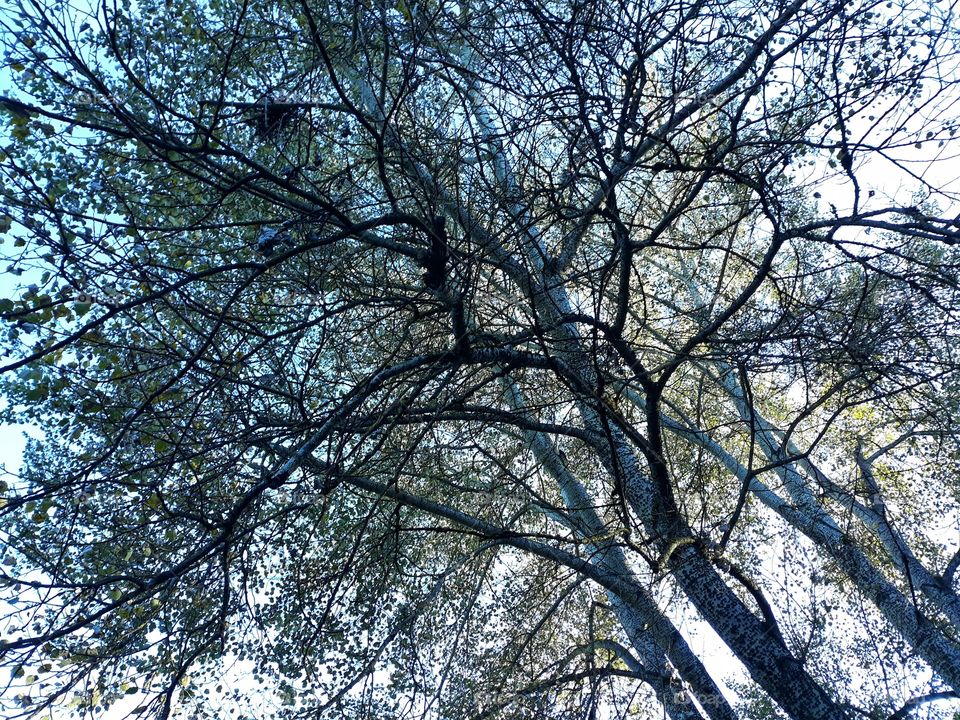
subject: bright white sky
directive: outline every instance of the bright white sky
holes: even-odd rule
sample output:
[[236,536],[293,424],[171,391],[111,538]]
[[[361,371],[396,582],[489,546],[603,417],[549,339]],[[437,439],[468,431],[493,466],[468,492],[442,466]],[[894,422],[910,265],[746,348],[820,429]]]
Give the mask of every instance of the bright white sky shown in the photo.
[[[922,176],[930,184],[948,193],[938,199],[947,217],[960,214],[960,159],[938,157],[939,162],[932,162],[936,149],[931,142],[926,152],[904,153],[903,157],[910,157],[910,171]],[[739,664],[729,653],[711,628],[703,623],[674,616],[673,620],[678,623],[695,653],[702,658],[714,677],[721,678],[741,675]],[[908,177],[891,163],[879,159],[859,167],[857,173],[864,185],[864,190],[872,188],[882,195],[907,204],[917,185],[916,180]],[[25,433],[37,437],[41,434],[36,427],[23,425],[0,425],[0,476],[9,480],[9,475],[18,473],[25,444]],[[5,273],[0,275],[0,297],[15,297],[17,285],[32,282],[26,276],[18,278]],[[825,197],[834,198],[838,207],[848,204],[839,199],[848,193],[847,183],[825,184],[821,191]],[[8,67],[0,70],[0,94],[11,94],[12,84]],[[109,719],[122,717],[124,713],[118,707],[104,716]],[[952,114],[960,117],[960,104],[955,104]],[[778,572],[772,564],[767,572]],[[734,699],[733,693],[726,692],[728,699]]]

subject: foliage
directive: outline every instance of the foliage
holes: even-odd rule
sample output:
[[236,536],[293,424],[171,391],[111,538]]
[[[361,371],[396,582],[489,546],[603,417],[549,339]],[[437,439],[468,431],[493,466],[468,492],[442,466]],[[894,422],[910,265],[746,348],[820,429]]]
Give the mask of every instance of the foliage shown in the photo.
[[20,474],[2,483],[1,657],[11,673],[3,708],[10,714],[177,716],[576,718],[893,718],[944,708],[960,687],[957,309],[960,229],[955,194],[935,173],[956,152],[958,28],[955,6],[918,0],[709,0],[524,2],[171,0],[89,6],[39,0],[6,7],[9,141],[0,161],[6,262],[14,291],[2,301],[5,420],[39,426]]

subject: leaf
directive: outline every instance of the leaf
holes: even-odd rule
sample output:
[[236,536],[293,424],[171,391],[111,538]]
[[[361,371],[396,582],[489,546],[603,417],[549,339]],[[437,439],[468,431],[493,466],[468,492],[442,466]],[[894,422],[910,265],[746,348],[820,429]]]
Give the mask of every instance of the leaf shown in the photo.
[[49,392],[48,386],[45,384],[40,384],[28,390],[25,394],[27,400],[35,402],[39,402],[47,399]]
[[410,8],[405,0],[397,0],[395,6],[396,10],[398,10],[407,22],[413,22],[413,14]]

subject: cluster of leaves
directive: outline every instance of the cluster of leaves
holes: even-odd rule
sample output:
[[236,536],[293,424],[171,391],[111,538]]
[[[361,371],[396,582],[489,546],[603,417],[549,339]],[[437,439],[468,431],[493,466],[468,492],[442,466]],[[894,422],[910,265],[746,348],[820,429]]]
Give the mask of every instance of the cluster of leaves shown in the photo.
[[[908,202],[870,176],[881,161],[908,177],[901,150],[952,145],[958,119],[941,109],[958,90],[958,36],[949,7],[923,2],[465,2],[139,1],[135,9],[38,1],[10,8],[5,48],[16,96],[0,99],[10,119],[0,174],[10,293],[1,300],[4,420],[38,426],[19,475],[1,485],[0,658],[11,670],[9,711],[29,715],[52,709],[222,718],[224,712],[297,717],[577,718],[654,716],[653,699],[674,719],[793,716],[799,720],[896,713],[915,694],[960,690],[956,545],[930,515],[957,531],[958,226],[942,209],[956,198],[920,177]],[[675,626],[709,624],[744,665],[726,698]]]

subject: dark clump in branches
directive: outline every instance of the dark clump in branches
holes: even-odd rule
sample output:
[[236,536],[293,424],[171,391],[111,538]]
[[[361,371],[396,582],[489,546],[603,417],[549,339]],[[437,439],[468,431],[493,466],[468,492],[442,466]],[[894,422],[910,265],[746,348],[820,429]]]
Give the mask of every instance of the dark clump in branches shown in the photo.
[[250,117],[245,121],[247,125],[253,128],[255,137],[259,139],[268,139],[275,136],[279,132],[288,127],[302,109],[302,105],[294,103],[287,103],[275,102],[268,96],[255,108]]
[[202,100],[200,106],[212,106],[218,109],[233,109],[243,117],[242,123],[253,129],[255,138],[262,140],[275,138],[278,133],[288,128],[303,112],[312,108],[323,108],[330,109],[336,107],[325,103],[305,102],[296,102],[280,100],[271,95],[266,95],[260,100],[252,102],[244,102],[213,100]]
[[264,228],[258,237],[256,244],[257,251],[265,257],[269,257],[275,253],[279,248],[290,247],[294,244],[288,233],[270,228]]
[[[421,261],[424,270],[423,279],[426,288],[438,295],[442,295],[444,290],[449,288],[447,283],[449,256],[449,246],[445,220],[442,216],[435,216],[432,223],[430,235],[430,248]],[[455,356],[463,358],[467,357],[471,350],[462,294],[457,294],[450,303],[452,331],[455,341]]]
[[432,291],[438,291],[445,287],[448,257],[448,243],[445,225],[445,219],[438,215],[433,221],[430,236],[430,250],[425,255],[422,261],[424,271],[423,278],[425,286]]

